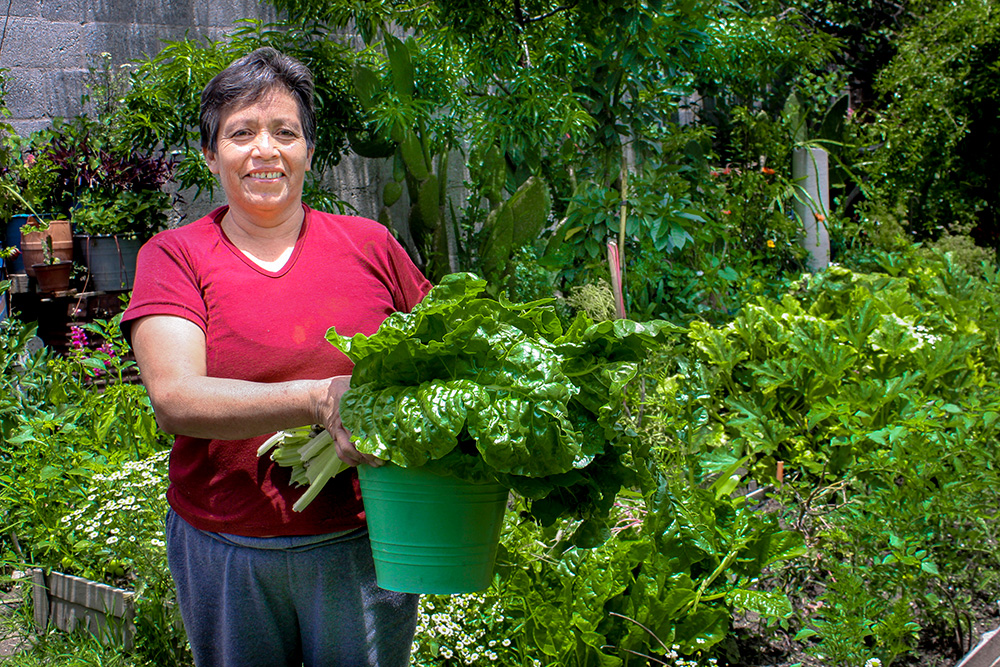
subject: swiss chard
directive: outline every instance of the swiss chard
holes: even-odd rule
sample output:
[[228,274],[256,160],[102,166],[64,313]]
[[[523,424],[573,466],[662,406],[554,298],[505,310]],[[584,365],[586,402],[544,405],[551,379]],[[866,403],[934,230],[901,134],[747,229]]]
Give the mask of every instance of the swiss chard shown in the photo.
[[544,522],[563,516],[601,519],[609,510],[619,489],[632,475],[625,463],[629,437],[621,423],[626,385],[635,377],[646,347],[665,338],[674,328],[664,321],[641,323],[624,320],[595,323],[582,314],[565,330],[548,299],[519,305],[482,296],[487,282],[469,273],[447,275],[411,313],[392,313],[373,336],[343,337],[331,328],[326,338],[355,363],[350,390],[343,397],[340,414],[360,450],[405,467],[420,466],[469,480],[493,478],[533,501],[532,512]]

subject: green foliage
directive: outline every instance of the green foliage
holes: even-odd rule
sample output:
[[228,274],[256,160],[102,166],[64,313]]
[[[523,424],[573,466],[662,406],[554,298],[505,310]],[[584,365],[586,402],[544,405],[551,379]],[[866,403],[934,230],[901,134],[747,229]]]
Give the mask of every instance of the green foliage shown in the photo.
[[867,129],[867,143],[879,146],[865,166],[869,198],[886,207],[905,206],[907,227],[923,238],[934,238],[955,223],[977,225],[976,236],[981,244],[997,247],[998,201],[1000,186],[993,163],[998,143],[998,124],[993,110],[998,102],[994,76],[1000,59],[1000,14],[992,2],[978,1],[955,5],[928,1],[915,4],[912,10],[919,16],[898,38],[898,53],[880,74],[877,85],[885,105]]
[[[120,361],[125,343],[119,338],[107,341],[97,351],[80,347],[72,359],[62,359],[44,350],[33,355],[24,348],[30,329],[13,323],[4,381],[11,392],[5,392],[2,407],[4,438],[0,457],[4,462],[4,473],[0,478],[0,496],[3,500],[0,528],[5,535],[15,535],[20,546],[10,545],[26,562],[96,578],[113,575],[122,564],[98,554],[78,550],[81,533],[64,519],[72,509],[91,505],[88,492],[96,476],[131,459],[138,459],[165,448],[164,436],[157,429],[149,401],[142,387],[123,382],[123,372],[131,362]],[[118,330],[113,322],[98,322],[92,328],[110,335]],[[107,382],[102,392],[90,390],[90,384],[97,373]]]
[[[2,431],[0,490],[0,565],[4,572],[29,566],[61,571],[137,590],[137,652],[126,659],[117,648],[98,649],[80,637],[72,642],[74,656],[98,662],[84,664],[185,665],[186,640],[163,602],[173,597],[163,542],[167,441],[158,429],[143,386],[125,381],[133,362],[125,360],[127,349],[115,319],[99,320],[73,332],[74,351],[67,357],[58,357],[46,348],[30,353],[28,343],[35,331],[14,318],[0,324],[2,394],[0,398],[0,427]],[[54,636],[38,644],[29,655],[18,657],[26,664],[50,656],[61,657],[67,643]]]
[[[735,112],[738,108],[757,107],[764,116],[776,120],[781,116],[789,97],[800,83],[811,75],[826,70],[837,44],[825,34],[811,30],[794,3],[753,2],[741,4],[726,4],[720,8],[718,18],[709,25],[708,51],[691,67],[692,87],[711,100],[701,111],[702,118],[716,129],[716,144],[723,162],[756,160],[757,155],[740,155],[741,142],[732,135],[739,120]],[[805,104],[812,104],[811,94],[806,93],[799,98]]]
[[92,120],[83,115],[66,121],[55,118],[51,126],[36,131],[26,138],[11,141],[18,155],[13,166],[4,177],[22,206],[13,206],[17,212],[33,212],[55,218],[67,219],[72,214],[80,233],[133,235],[144,240],[166,226],[167,215],[174,198],[161,189],[171,178],[173,167],[171,160],[162,155],[136,150],[119,132],[115,124],[105,119]]
[[[577,548],[568,540],[573,525],[557,525],[540,532],[529,524],[507,524],[496,585],[486,594],[487,601],[496,596],[488,622],[472,617],[458,622],[465,633],[475,635],[483,624],[491,629],[492,636],[510,641],[504,647],[511,664],[577,665],[646,665],[646,655],[678,665],[714,664],[714,660],[702,662],[726,636],[733,611],[750,609],[769,619],[780,619],[792,613],[787,599],[780,593],[753,590],[755,581],[767,566],[802,553],[801,538],[778,529],[774,517],[758,513],[741,501],[728,499],[728,474],[708,489],[691,487],[682,477],[667,475],[645,499],[634,496],[620,499],[614,511],[619,521],[613,536],[593,549]],[[422,650],[454,648],[448,640],[432,636],[418,643]]]
[[665,467],[689,464],[693,481],[742,456],[754,479],[774,484],[774,498],[787,507],[789,524],[805,534],[810,545],[807,562],[787,568],[785,590],[825,590],[817,613],[799,612],[811,651],[839,664],[858,664],[877,657],[885,666],[916,650],[919,634],[938,627],[954,639],[956,653],[968,650],[971,633],[968,611],[981,590],[995,590],[997,554],[993,548],[994,526],[996,450],[982,445],[994,441],[997,427],[997,280],[991,268],[980,278],[971,276],[947,256],[901,262],[882,255],[882,271],[863,274],[836,267],[806,279],[779,301],[752,299],[729,324],[713,327],[695,321],[688,327],[687,340],[658,357],[643,396],[644,421],[640,435]]
[[761,465],[773,465],[774,458],[787,461],[815,475],[840,474],[855,457],[877,446],[870,434],[890,427],[902,406],[931,394],[953,399],[981,381],[976,361],[983,354],[981,324],[972,324],[971,311],[985,296],[984,288],[952,264],[944,263],[940,272],[925,266],[905,278],[880,275],[861,275],[836,267],[802,283],[798,291],[776,302],[761,299],[747,305],[729,326],[714,328],[695,323],[690,328],[692,358],[678,360],[678,368],[693,381],[703,381],[722,402],[707,399],[703,404],[725,426],[736,455],[753,454]]
[[183,188],[196,188],[196,197],[203,190],[212,192],[217,184],[202,158],[199,128],[201,92],[210,79],[235,59],[261,46],[270,46],[299,59],[311,68],[314,77],[317,124],[319,129],[313,162],[315,180],[327,168],[337,164],[346,148],[348,129],[356,126],[356,105],[350,91],[350,74],[353,58],[347,46],[338,42],[319,38],[323,35],[317,28],[268,25],[248,20],[241,23],[231,35],[217,41],[200,42],[192,39],[170,42],[156,54],[138,63],[133,75],[129,91],[113,117],[123,135],[136,145],[160,147],[173,152],[178,163],[175,179]]

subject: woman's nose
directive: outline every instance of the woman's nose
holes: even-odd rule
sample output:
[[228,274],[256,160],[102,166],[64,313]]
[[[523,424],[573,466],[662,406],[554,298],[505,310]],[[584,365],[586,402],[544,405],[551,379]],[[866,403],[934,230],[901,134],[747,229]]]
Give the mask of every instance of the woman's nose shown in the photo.
[[261,157],[270,157],[274,152],[274,144],[271,136],[267,131],[263,131],[258,133],[253,144],[254,151]]

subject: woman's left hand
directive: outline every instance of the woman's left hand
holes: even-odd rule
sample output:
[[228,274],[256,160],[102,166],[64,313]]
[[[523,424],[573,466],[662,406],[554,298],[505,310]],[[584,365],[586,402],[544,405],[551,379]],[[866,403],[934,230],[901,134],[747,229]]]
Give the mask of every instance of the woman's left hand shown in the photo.
[[341,419],[339,409],[342,396],[350,387],[350,376],[337,376],[330,379],[325,394],[319,402],[317,409],[318,422],[324,425],[333,438],[338,456],[345,463],[351,466],[365,464],[377,467],[383,465],[385,461],[369,454],[359,453],[351,439],[351,433],[344,426]]

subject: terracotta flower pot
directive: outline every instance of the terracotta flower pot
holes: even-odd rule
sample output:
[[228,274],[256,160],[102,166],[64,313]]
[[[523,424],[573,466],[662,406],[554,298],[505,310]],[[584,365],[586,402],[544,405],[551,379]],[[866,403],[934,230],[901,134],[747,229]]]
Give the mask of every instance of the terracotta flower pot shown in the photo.
[[[48,238],[52,238],[52,255],[64,262],[69,263],[73,258],[73,239],[69,220],[53,220],[48,222],[48,230],[41,232],[22,233],[20,246],[24,261],[25,271],[29,276],[33,275],[35,265],[43,262]],[[35,219],[28,217],[28,223],[33,222]]]
[[72,268],[72,262],[60,262],[55,264],[37,264],[31,265],[37,282],[39,291],[50,293],[68,290]]

